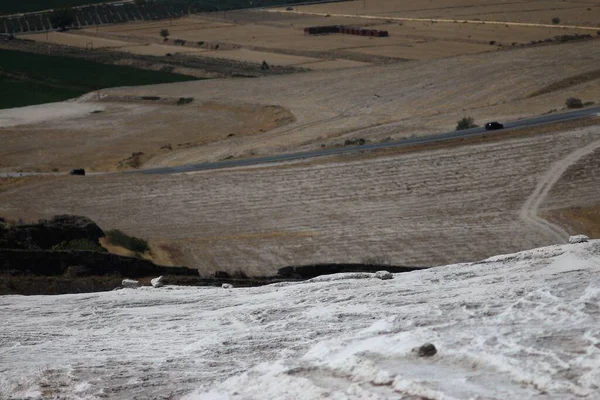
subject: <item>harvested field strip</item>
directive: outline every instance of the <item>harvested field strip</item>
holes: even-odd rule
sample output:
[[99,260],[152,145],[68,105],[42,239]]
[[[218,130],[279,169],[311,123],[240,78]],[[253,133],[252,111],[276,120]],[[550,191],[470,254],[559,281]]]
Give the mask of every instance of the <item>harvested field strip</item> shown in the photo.
[[[27,213],[55,213],[67,211],[89,216],[103,226],[115,227],[155,242],[166,241],[180,248],[186,265],[197,266],[206,274],[216,270],[235,271],[242,267],[250,275],[266,275],[283,266],[331,262],[360,262],[366,256],[385,254],[392,263],[400,265],[432,265],[469,260],[555,242],[554,238],[519,218],[518,212],[545,173],[557,161],[597,139],[595,127],[548,136],[537,136],[403,155],[295,168],[275,169],[230,170],[162,176],[92,176],[83,180],[61,179],[48,184],[24,186],[0,196],[0,213],[10,218]],[[580,185],[581,196],[598,197],[598,185]],[[561,202],[563,207],[577,205],[578,199],[571,198]],[[233,237],[229,240],[204,241],[202,237]],[[317,237],[291,235],[295,232],[313,232]],[[289,232],[287,236],[269,237],[269,232]],[[129,206],[115,208],[116,203]]]
[[494,25],[529,27],[569,29],[576,29],[583,30],[598,31],[598,27],[570,25],[548,24],[543,24],[516,22],[492,21],[487,20],[485,21],[479,20],[457,19],[421,18],[395,17],[366,15],[356,14],[334,14],[310,12],[290,11],[286,11],[278,9],[268,9],[262,11],[273,12],[282,12],[286,13],[291,12],[303,15],[309,15],[327,17],[358,18],[364,19],[390,21],[402,21],[425,22],[448,23],[465,23],[483,25],[487,24]]
[[[0,109],[17,107],[66,100],[102,88],[188,81],[198,79],[190,76],[153,71],[141,70],[132,67],[101,64],[91,61],[67,57],[35,54],[18,51],[0,49],[0,92],[4,95],[0,96]],[[43,69],[38,67],[44,65]]]
[[291,161],[280,165],[271,165],[262,167],[258,166],[253,168],[275,169],[290,168],[296,168],[306,166],[312,166],[351,161],[355,161],[373,159],[384,156],[391,156],[431,151],[434,150],[453,149],[469,145],[478,145],[496,143],[506,140],[520,139],[537,136],[553,134],[574,129],[600,125],[600,118],[587,118],[533,127],[528,127],[497,132],[485,133],[478,135],[465,138],[460,138],[438,142],[427,143],[401,147],[377,149],[355,153],[340,155],[327,156],[310,160]]
[[546,87],[536,91],[527,97],[531,98],[550,93],[554,92],[584,83],[590,82],[595,80],[600,79],[600,70],[595,70],[597,71],[588,72],[577,75],[561,80],[550,85]]

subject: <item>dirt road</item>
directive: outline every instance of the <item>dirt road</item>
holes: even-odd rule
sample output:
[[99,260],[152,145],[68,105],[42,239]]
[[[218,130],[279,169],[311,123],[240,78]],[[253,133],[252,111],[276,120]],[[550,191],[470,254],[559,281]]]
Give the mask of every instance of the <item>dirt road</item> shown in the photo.
[[549,236],[553,237],[559,243],[565,240],[569,237],[569,233],[562,228],[539,216],[539,209],[546,199],[553,187],[567,170],[570,167],[586,156],[592,153],[600,147],[600,141],[595,141],[584,147],[578,149],[569,154],[552,165],[550,169],[542,176],[533,192],[527,199],[520,211],[520,217],[529,224],[538,228]]

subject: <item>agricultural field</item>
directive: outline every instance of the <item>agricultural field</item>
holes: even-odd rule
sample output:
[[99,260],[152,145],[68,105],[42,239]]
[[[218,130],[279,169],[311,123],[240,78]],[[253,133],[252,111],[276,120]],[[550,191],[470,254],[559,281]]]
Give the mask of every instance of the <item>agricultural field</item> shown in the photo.
[[[600,39],[584,19],[571,21],[570,28],[556,24],[482,23],[475,18],[466,22],[446,22],[389,16],[382,3],[365,1],[367,14],[352,14],[353,2],[279,10],[243,11],[204,14],[171,20],[109,25],[28,38],[84,49],[93,41],[94,52],[113,51],[174,59],[184,57],[309,68],[314,71],[249,79],[235,78],[98,90],[60,110],[41,106],[22,111],[0,111],[0,132],[9,139],[0,154],[1,172],[64,171],[78,166],[99,174],[83,178],[35,177],[28,181],[0,186],[0,216],[40,218],[63,212],[83,214],[97,220],[104,229],[117,228],[150,241],[170,264],[195,266],[207,275],[218,270],[263,275],[287,265],[320,262],[361,262],[365,256],[386,256],[395,264],[425,266],[461,261],[558,242],[573,231],[594,232],[586,227],[597,211],[597,168],[585,169],[581,184],[575,187],[558,179],[590,155],[581,150],[596,152],[597,120],[542,134],[408,154],[361,155],[259,168],[163,176],[103,174],[108,171],[170,166],[344,146],[359,139],[373,143],[451,131],[461,117],[470,116],[480,125],[488,121],[507,121],[565,110],[565,99],[576,96],[587,104],[600,103]],[[389,31],[389,38],[342,35],[304,36],[306,26],[338,24]],[[546,40],[560,35],[593,35],[570,43]],[[531,198],[549,178],[554,192]],[[541,214],[562,228],[560,236],[540,221]],[[317,7],[341,7],[345,12],[324,11]],[[159,33],[168,28],[166,41]],[[177,105],[180,98],[194,100]]]
[[111,66],[74,58],[36,54],[0,49],[0,90],[3,94],[0,98],[0,109],[19,107],[43,103],[64,101],[101,88],[187,81],[197,79],[189,76],[152,71],[146,71],[124,66]]
[[[181,54],[259,63],[265,61],[270,65],[281,65],[318,70],[341,69],[414,60],[425,60],[501,51],[542,43],[556,43],[559,36],[567,40],[600,39],[600,28],[595,20],[600,14],[600,6],[583,7],[578,3],[562,2],[557,9],[552,2],[525,2],[518,7],[519,12],[512,21],[513,13],[501,14],[497,9],[513,10],[516,6],[511,4],[492,2],[481,4],[467,3],[449,8],[448,4],[430,3],[419,8],[416,2],[408,2],[367,0],[294,7],[292,11],[286,9],[248,10],[202,13],[181,18],[158,21],[145,21],[85,27],[75,35],[71,33],[58,33],[51,35],[24,35],[36,41],[86,47],[93,41],[95,48],[111,47],[125,52],[156,55]],[[321,25],[341,25],[387,31],[390,37],[366,37],[340,34],[318,35],[304,35],[304,28]],[[168,51],[157,49],[156,44],[163,42],[159,32],[164,29],[169,31],[168,39],[162,44],[176,47]],[[487,18],[492,9],[503,18],[489,20],[475,16],[478,10]],[[556,24],[555,17],[546,17],[542,10],[555,12],[566,11]],[[540,19],[519,17],[530,12]],[[461,14],[462,9],[469,10],[467,14]]]
[[[59,120],[40,122],[32,117],[34,110],[0,112],[0,130],[12,140],[3,149],[1,169],[5,171],[68,169],[81,162],[81,166],[98,171],[119,169],[118,163],[135,153],[144,152],[138,167],[174,166],[197,162],[342,146],[345,141],[362,138],[371,143],[453,130],[457,121],[468,114],[481,123],[491,119],[505,121],[562,109],[566,98],[574,95],[586,102],[600,102],[597,58],[600,53],[600,42],[590,41],[571,45],[551,46],[513,50],[513,57],[507,57],[498,52],[435,60],[345,69],[343,81],[333,70],[249,79],[206,80],[167,85],[101,90],[87,96],[76,105],[86,107],[81,113]],[[180,97],[193,98],[193,103],[180,106],[175,104]],[[107,135],[115,141],[94,142]],[[89,151],[80,151],[84,143],[88,143]],[[159,96],[161,101],[142,100]],[[45,105],[34,109],[43,114]],[[71,103],[67,108],[78,110]],[[90,115],[94,110],[105,111]],[[161,149],[170,144],[172,149]]]
[[[293,116],[282,108],[247,104],[223,104],[206,101],[180,105],[178,98],[149,99],[151,100],[135,99],[119,102],[86,102],[46,105],[41,108],[31,107],[0,112],[0,131],[4,144],[0,150],[0,170],[48,171],[63,171],[83,166],[89,171],[103,171],[135,169],[152,159],[166,160],[187,149],[218,144],[225,150],[246,137],[251,136],[258,140],[269,131],[293,121]],[[41,124],[34,124],[40,119],[45,121]]]
[[[600,27],[600,4],[595,1],[565,0],[561,1],[551,0],[529,0],[514,2],[508,2],[500,0],[439,0],[426,2],[419,0],[355,0],[346,2],[311,5],[304,5],[296,7],[296,11],[307,13],[322,13],[329,14],[333,17],[339,14],[343,14],[389,18],[452,19],[478,21],[490,21],[558,25],[571,25],[593,27]],[[553,22],[552,18],[559,18],[558,22]]]
[[562,235],[548,228],[537,219],[538,212],[548,212],[560,208],[595,204],[598,194],[599,168],[590,168],[585,179],[577,179],[575,188],[561,182],[549,196],[536,189],[545,187],[600,148],[597,125],[548,134],[412,153],[285,168],[258,168],[170,175],[102,175],[79,178],[60,177],[0,192],[0,215],[12,218],[24,215],[39,218],[65,212],[90,216],[104,229],[116,228],[149,241],[151,246],[169,254],[173,264],[197,267],[204,276],[221,269],[233,273],[240,269],[250,275],[269,275],[284,266],[326,262],[368,262],[368,257],[380,257],[398,265],[425,266],[476,260],[490,255],[564,241],[568,234],[583,232],[580,226],[565,226]]

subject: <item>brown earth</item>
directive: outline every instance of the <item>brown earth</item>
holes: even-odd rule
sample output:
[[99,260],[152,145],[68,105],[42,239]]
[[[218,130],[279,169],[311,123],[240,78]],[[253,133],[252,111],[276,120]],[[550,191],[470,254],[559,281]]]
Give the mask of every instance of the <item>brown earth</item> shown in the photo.
[[[104,229],[118,228],[149,240],[151,247],[167,244],[179,254],[185,265],[198,268],[203,275],[220,270],[232,272],[242,269],[250,276],[269,275],[284,266],[337,262],[361,262],[365,257],[386,256],[393,264],[425,266],[472,260],[492,255],[555,243],[556,239],[520,217],[523,205],[550,169],[575,151],[598,142],[598,125],[569,131],[515,138],[487,143],[483,142],[457,147],[320,165],[277,169],[269,168],[241,169],[170,175],[106,175],[58,178],[49,183],[20,187],[0,194],[0,214],[12,217],[39,213],[42,217],[60,212],[69,212],[90,216]],[[597,178],[590,172],[577,182],[577,198],[559,185],[541,205],[544,213],[558,203],[561,208],[578,206],[598,198]]]
[[567,169],[550,193],[549,200],[543,205],[543,215],[554,222],[568,228],[573,232],[585,234],[593,238],[600,238],[600,197],[586,191],[585,187],[594,185],[600,188],[600,150],[597,150]]
[[[271,168],[254,168],[159,176],[109,175],[39,179],[13,185],[0,192],[0,215],[46,217],[63,211],[90,216],[105,229],[121,229],[149,240],[153,249],[161,249],[165,261],[197,267],[202,273],[243,271],[249,275],[268,275],[283,266],[335,262],[361,262],[364,258],[386,256],[393,264],[426,266],[470,260],[557,242],[557,236],[537,226],[531,215],[548,215],[557,210],[596,207],[598,197],[597,168],[590,156],[575,158],[579,149],[596,147],[598,127],[590,125],[543,134],[513,134],[509,140],[473,139],[462,146],[434,147],[418,152],[381,153],[374,156],[333,159],[328,162]],[[15,149],[0,154],[2,168],[50,168],[58,162],[81,163],[90,158],[91,168],[111,168],[136,153],[144,152],[146,166],[172,165],[337,146],[349,139],[364,138],[372,142],[452,130],[462,116],[473,116],[477,122],[512,120],[562,109],[567,96],[599,102],[600,81],[593,78],[600,55],[599,40],[534,47],[512,46],[512,41],[540,40],[569,30],[553,27],[434,23],[419,21],[367,23],[371,26],[389,27],[395,41],[389,47],[374,39],[354,37],[298,37],[303,26],[348,18],[280,15],[270,20],[260,20],[261,13],[229,13],[236,21],[208,21],[202,16],[176,22],[171,37],[205,42],[207,52],[249,51],[315,59],[314,63],[371,59],[372,66],[250,79],[216,80],[178,84],[102,90],[71,104],[106,108],[100,113],[83,112],[56,120],[4,128],[14,143],[27,136]],[[157,42],[158,26],[128,25],[99,28],[102,39]],[[285,125],[277,126],[278,115],[272,115],[273,129],[261,133],[256,116],[272,105],[282,112]],[[138,103],[142,95],[166,98],[193,97],[195,102],[186,106]],[[557,166],[567,168],[547,195],[532,199]],[[210,104],[256,107],[254,112],[218,109],[213,118]],[[56,141],[64,131],[59,158],[45,149],[52,144],[48,131]],[[116,128],[113,147],[92,140]],[[232,129],[241,125],[251,133],[228,136]],[[93,142],[71,147],[82,134]],[[196,140],[171,140],[180,131]],[[568,233],[578,233],[573,226],[563,224]],[[219,41],[226,50],[215,49]],[[581,164],[585,173],[575,173]],[[91,38],[96,32],[82,32]],[[447,58],[432,57],[437,52]]]
[[[167,54],[244,61],[257,64],[265,61],[270,65],[303,67],[316,70],[413,60],[435,59],[460,55],[489,52],[540,41],[560,35],[589,34],[596,36],[595,28],[587,26],[600,14],[600,7],[587,7],[580,3],[527,2],[521,6],[493,1],[447,5],[435,4],[419,5],[413,2],[386,2],[370,0],[366,2],[349,2],[297,7],[295,12],[272,12],[275,10],[259,10],[201,14],[168,21],[151,21],[94,27],[74,32],[22,35],[28,39],[83,48],[109,49],[130,54],[163,56]],[[391,36],[384,38],[364,37],[338,34],[310,36],[303,33],[304,27],[333,24],[354,26],[388,31]],[[551,16],[546,20],[546,11],[564,12],[565,22],[575,27],[553,25]],[[546,25],[515,25],[514,21],[531,22],[531,18],[521,18],[526,14],[539,15],[539,20]],[[433,21],[432,18],[471,18],[473,23],[450,23]],[[499,15],[494,21],[503,21],[508,18],[506,23],[480,23],[477,12],[483,12],[482,16]],[[165,28],[169,30],[171,36],[165,42],[158,33]],[[425,20],[394,20],[399,16],[406,18],[425,18]]]
[[529,0],[508,2],[500,0],[439,0],[427,2],[419,0],[354,0],[356,1],[302,6],[295,9],[302,12],[311,12],[328,13],[332,15],[339,13],[388,17],[422,18],[429,19],[439,18],[490,21],[531,23],[538,24],[553,24],[552,18],[560,17],[560,25],[600,26],[600,4],[594,1],[566,0],[561,1],[551,0]]
[[258,136],[294,121],[294,117],[281,107],[237,103],[224,104],[208,101],[195,102],[177,107],[176,99],[144,100],[137,98],[105,98],[96,103],[98,109],[70,119],[61,119],[36,125],[22,125],[0,128],[4,144],[0,150],[1,170],[9,171],[22,170],[28,171],[35,170],[49,171],[56,169],[63,171],[78,167],[101,171],[138,168],[145,162],[152,159],[168,159],[180,151],[219,142],[225,151],[235,141],[248,136]]
[[280,105],[294,115],[296,121],[256,137],[236,138],[234,147],[226,147],[221,143],[214,143],[180,152],[147,164],[152,166],[172,165],[254,155],[264,155],[337,146],[349,139],[363,138],[373,142],[453,130],[458,120],[464,116],[473,116],[479,125],[491,120],[505,121],[564,109],[565,98],[574,96],[586,101],[599,101],[600,80],[589,80],[532,98],[528,97],[533,93],[569,78],[597,70],[596,58],[600,56],[600,41],[539,47],[427,61],[412,62],[344,70],[343,79],[334,71],[323,71],[239,81],[231,80],[215,80],[180,84],[106,90],[99,93],[111,96],[136,96],[193,97],[198,101],[213,101],[222,104],[233,102],[249,102]]
[[600,239],[600,205],[593,205],[595,206],[583,207],[579,206],[556,210],[551,211],[544,214],[545,217],[557,224],[568,227],[574,232],[580,234],[584,234],[594,239]]
[[534,97],[558,91],[579,85],[585,83],[600,80],[600,70],[595,70],[597,71],[593,71],[573,76],[554,83],[531,94],[530,97]]

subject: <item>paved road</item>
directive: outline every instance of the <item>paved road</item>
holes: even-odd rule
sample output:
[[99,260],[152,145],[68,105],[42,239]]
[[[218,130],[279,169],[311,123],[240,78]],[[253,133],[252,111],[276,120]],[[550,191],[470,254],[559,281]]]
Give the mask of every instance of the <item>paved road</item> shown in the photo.
[[[342,154],[348,154],[377,149],[391,148],[443,141],[478,135],[487,131],[481,127],[466,130],[449,132],[441,134],[436,134],[391,142],[334,148],[313,151],[283,154],[271,156],[228,160],[217,162],[191,164],[174,167],[166,167],[124,172],[127,173],[162,174],[168,174],[208,170],[244,166],[248,166],[281,162],[302,159]],[[487,132],[489,134],[499,134],[509,129],[529,127],[595,116],[600,116],[600,107],[595,107],[575,111],[553,114],[510,122],[504,124],[505,130]]]

